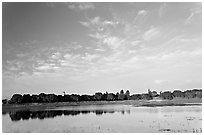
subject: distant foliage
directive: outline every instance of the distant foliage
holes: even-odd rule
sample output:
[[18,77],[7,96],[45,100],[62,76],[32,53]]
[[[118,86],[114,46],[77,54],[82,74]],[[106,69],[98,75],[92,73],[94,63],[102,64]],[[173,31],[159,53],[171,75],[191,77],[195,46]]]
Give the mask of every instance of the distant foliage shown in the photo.
[[108,101],[127,100],[151,100],[155,98],[159,98],[168,100],[172,100],[174,98],[178,98],[176,97],[183,98],[188,98],[186,99],[195,98],[202,98],[202,89],[199,89],[187,90],[183,92],[179,90],[174,90],[173,92],[169,91],[161,92],[158,95],[156,91],[150,91],[148,88],[148,92],[143,94],[136,94],[130,95],[130,91],[128,89],[125,93],[124,90],[120,90],[122,91],[115,93],[117,94],[105,92],[105,93],[98,92],[93,95],[83,95],[73,94],[69,95],[64,93],[66,92],[62,92],[65,94],[61,95],[50,94],[40,93],[39,95],[33,94],[35,95],[25,94],[24,95],[18,94],[14,94],[10,100],[6,99],[4,99],[2,100],[2,104],[15,104],[34,103],[45,103],[64,102],[70,102],[89,101]]

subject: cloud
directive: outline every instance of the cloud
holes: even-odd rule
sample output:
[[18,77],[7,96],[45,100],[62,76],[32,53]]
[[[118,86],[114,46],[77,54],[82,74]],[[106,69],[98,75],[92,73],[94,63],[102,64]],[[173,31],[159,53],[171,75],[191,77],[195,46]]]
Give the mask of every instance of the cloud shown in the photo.
[[92,19],[90,21],[91,24],[99,24],[100,22],[100,17],[96,16],[98,17],[95,17]]
[[191,9],[190,7],[190,15],[185,19],[184,24],[190,24],[193,20],[193,18],[196,18],[196,15],[200,15],[198,17],[202,18],[202,4],[198,2],[196,3],[194,3],[192,7]]
[[[5,49],[3,53],[4,53],[3,65],[2,70],[3,68],[3,72],[11,72],[3,75],[12,75],[14,79],[14,77],[24,76],[24,74],[20,73],[23,71],[31,75],[38,71],[38,72],[45,73],[53,73],[57,71],[61,70],[61,67],[65,66],[67,61],[72,60],[71,63],[75,63],[72,61],[79,61],[79,58],[74,58],[78,54],[72,55],[71,54],[76,53],[81,53],[84,51],[78,50],[84,47],[78,43],[73,41],[68,43],[59,42],[59,43],[49,46],[43,45],[45,46],[36,45],[36,41],[24,41],[26,42],[19,43],[15,43],[17,46],[14,48]],[[71,55],[69,60],[68,58],[68,54],[70,54]],[[43,44],[41,43],[39,42],[39,44]]]
[[20,53],[15,55],[20,58],[24,57],[28,55],[27,53]]
[[79,23],[86,27],[89,27],[91,25],[89,24],[91,23],[87,22],[80,21]]
[[33,73],[38,72],[39,74],[37,75],[42,75],[46,73],[54,73],[60,69],[62,67],[60,67],[53,63],[49,64],[48,63],[44,63],[44,64],[40,66],[36,66],[35,69],[35,71],[31,74],[35,74]]
[[4,62],[4,69],[8,71],[9,72],[19,72],[23,67],[24,63],[22,61],[18,60],[10,60],[12,61],[8,60],[7,60],[5,64]]
[[76,50],[83,48],[83,46],[77,42],[72,42],[70,43],[71,49]]
[[89,17],[85,18],[88,20],[86,21],[79,21],[80,24],[86,27],[90,27],[96,25],[94,26],[102,24],[101,23],[101,18],[97,16],[93,18],[87,18]]
[[154,51],[152,50],[153,53],[143,57],[144,59],[144,61],[154,63],[158,65],[160,65],[160,64],[164,67],[168,65],[169,68],[170,66],[173,70],[173,67],[181,67],[185,66],[187,67],[192,65],[192,60],[193,62],[195,67],[201,65],[202,53],[201,49],[187,50],[178,49],[172,50],[166,49],[165,46],[161,49],[156,50],[158,51]]
[[147,15],[147,11],[145,10],[140,10],[139,12],[138,10],[138,15],[143,15],[143,16]]
[[119,22],[117,21],[110,21],[106,20],[102,23],[105,25],[114,25],[112,26],[119,24]]
[[133,54],[134,54],[138,51],[134,50],[128,50],[128,53]]
[[86,2],[82,3],[81,3],[75,2],[77,3],[73,3],[69,4],[68,2],[68,8],[72,9],[73,10],[81,10],[79,11],[91,10],[95,9],[95,7],[93,3]]
[[98,32],[93,34],[88,34],[88,36],[94,38],[98,40],[103,40],[101,39],[105,38],[106,35]]
[[[88,33],[88,36],[97,40],[96,41],[97,46],[102,46],[107,45],[110,49],[114,50],[119,48],[122,43],[124,42],[123,38],[119,37],[115,32],[119,32],[117,25],[119,25],[119,21],[117,19],[113,19],[105,20],[98,16],[95,17],[90,19],[91,18],[87,18],[87,21],[83,21],[79,22],[82,25],[90,29],[90,33]],[[99,47],[100,49],[102,48],[100,47]],[[121,31],[120,33],[122,34]],[[102,51],[104,51],[103,49]]]
[[60,59],[59,54],[61,57],[61,53],[54,53],[52,56],[47,58],[48,59],[42,60],[43,59],[39,60],[38,60],[36,65],[33,65],[33,75],[34,73],[34,72],[38,72],[45,73],[49,72],[52,73],[56,71],[56,70],[60,68],[58,63],[55,61],[59,61]]
[[66,59],[69,59],[73,56],[70,54],[65,54],[63,57]]
[[119,23],[118,21],[113,19],[114,20],[105,20],[98,16],[97,16],[93,18],[87,18],[89,17],[85,18],[88,20],[86,21],[79,21],[79,23],[83,26],[90,28],[92,30],[103,32],[104,31],[110,31],[111,28],[116,28]]
[[56,52],[52,54],[51,57],[53,59],[59,59],[61,57],[61,53],[60,52]]
[[200,2],[197,2],[193,3],[193,5],[191,9],[190,7],[190,11],[196,14],[198,14],[202,13],[202,3]]
[[136,41],[132,41],[131,44],[131,45],[136,46],[140,44],[142,42],[139,40],[134,40]]
[[121,42],[120,44],[120,39],[117,37],[111,36],[113,37],[109,36],[107,38],[106,36],[103,40],[103,43],[108,45],[109,47],[113,49],[116,49],[120,46]]
[[72,73],[71,68],[76,68],[77,66],[77,64],[75,63],[72,62],[74,61],[71,61],[68,59],[64,60],[60,60],[60,65],[62,69],[65,67],[66,67],[66,69],[62,70],[64,71],[68,69],[67,68],[67,66],[69,71],[70,69],[70,73],[71,71]]
[[79,61],[81,57],[81,55],[79,54],[66,54],[62,57],[64,57],[66,61],[67,60],[70,62],[79,62]]
[[194,15],[193,11],[187,18],[184,23],[187,24],[189,24],[191,22]]
[[96,32],[98,33],[93,34],[89,34],[89,36],[98,40],[99,41],[97,41],[100,46],[102,46],[106,45],[110,48],[114,50],[119,48],[124,41],[124,40],[118,37],[109,35],[108,34],[100,33]]
[[98,48],[94,50],[101,52],[105,52],[107,50],[100,48]]
[[154,82],[157,84],[161,84],[165,82],[164,80],[155,80]]
[[49,65],[45,64],[45,65],[34,68],[37,70],[43,70],[45,71],[51,69],[53,68]]
[[96,54],[92,54],[86,53],[85,54],[84,58],[83,56],[82,59],[87,61],[91,61],[100,57],[100,56]]
[[150,29],[146,31],[143,35],[143,39],[147,41],[148,40],[152,40],[160,34],[160,30],[158,28],[152,27]]

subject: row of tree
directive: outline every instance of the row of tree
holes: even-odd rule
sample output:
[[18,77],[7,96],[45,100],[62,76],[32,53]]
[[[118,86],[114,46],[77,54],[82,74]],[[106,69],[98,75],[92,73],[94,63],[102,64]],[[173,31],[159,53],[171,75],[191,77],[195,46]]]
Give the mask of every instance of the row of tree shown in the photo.
[[179,90],[174,90],[173,92],[169,91],[161,92],[159,94],[155,91],[150,91],[148,88],[148,93],[140,94],[136,94],[130,95],[130,93],[128,89],[125,93],[122,89],[121,91],[116,93],[117,94],[111,93],[107,93],[109,92],[104,93],[98,92],[93,95],[86,95],[70,94],[72,95],[67,94],[61,95],[49,94],[41,93],[38,95],[33,94],[35,95],[25,94],[24,95],[18,94],[14,94],[10,100],[7,100],[5,99],[1,102],[4,104],[8,104],[6,103],[13,104],[32,103],[44,103],[63,102],[70,102],[89,101],[108,101],[127,100],[141,100],[143,99],[148,100],[152,100],[152,99],[157,97],[163,99],[168,99],[170,100],[176,97],[187,98],[196,98],[194,97],[202,98],[202,90],[200,89],[187,90],[183,92]]

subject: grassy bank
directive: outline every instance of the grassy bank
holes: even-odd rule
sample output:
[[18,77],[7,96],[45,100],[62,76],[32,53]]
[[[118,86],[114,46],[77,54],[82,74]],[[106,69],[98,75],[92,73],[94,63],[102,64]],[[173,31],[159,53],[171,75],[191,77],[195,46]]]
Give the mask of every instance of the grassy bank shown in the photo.
[[48,103],[39,103],[25,104],[8,104],[2,105],[2,111],[3,113],[6,112],[22,110],[42,110],[50,108],[62,107],[69,106],[77,106],[96,105],[108,105],[115,104],[128,105],[132,105],[136,107],[143,106],[153,107],[160,106],[175,106],[194,105],[201,105],[202,101],[202,99],[200,98],[184,99],[186,98],[176,98],[172,100],[133,100],[115,101],[92,101],[74,102],[66,102]]

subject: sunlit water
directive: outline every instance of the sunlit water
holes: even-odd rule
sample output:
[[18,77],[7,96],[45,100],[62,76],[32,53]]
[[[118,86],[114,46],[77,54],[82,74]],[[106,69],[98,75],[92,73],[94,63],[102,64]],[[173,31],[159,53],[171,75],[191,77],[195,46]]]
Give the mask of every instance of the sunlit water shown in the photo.
[[64,107],[51,109],[47,110],[31,111],[26,111],[8,112],[2,115],[2,126],[3,132],[36,132],[40,133],[45,132],[47,133],[52,132],[76,132],[80,133],[85,132],[92,132],[99,133],[97,132],[126,133],[126,132],[133,133],[142,133],[175,132],[202,132],[202,106],[177,106],[155,107],[136,107],[129,105],[96,105],[94,106],[86,106]]

